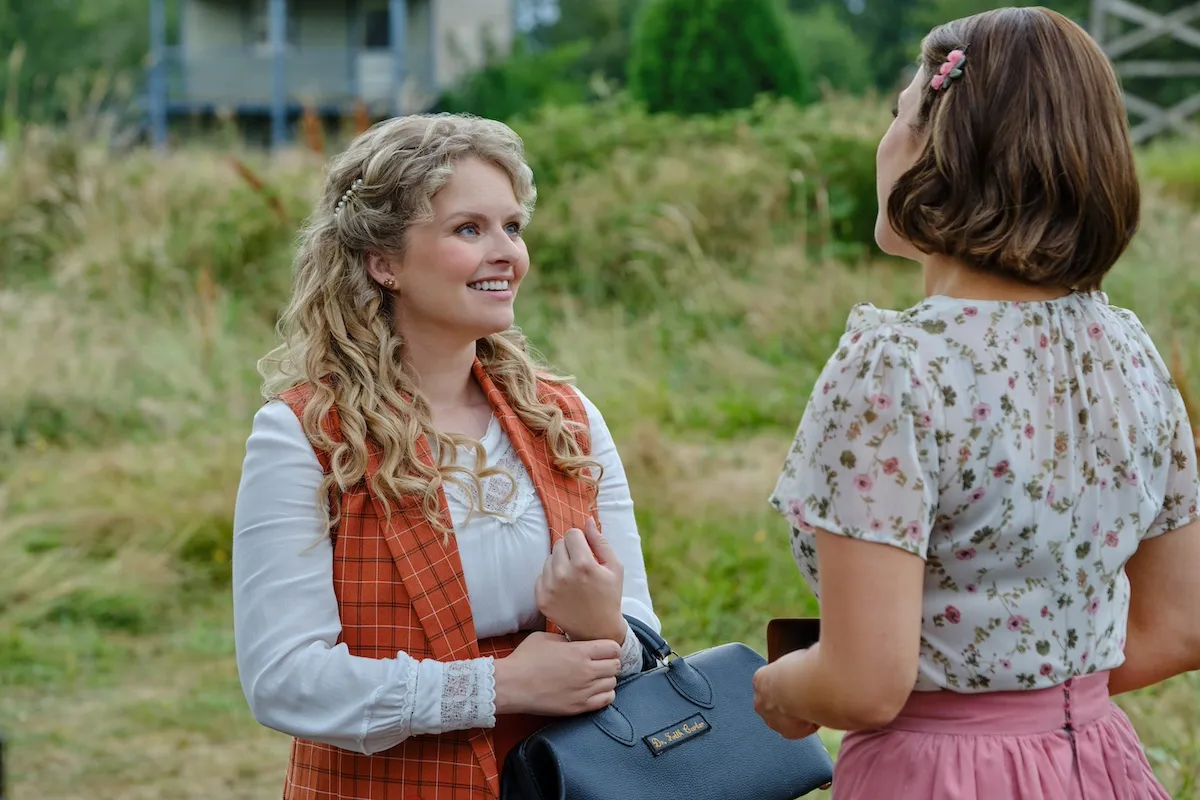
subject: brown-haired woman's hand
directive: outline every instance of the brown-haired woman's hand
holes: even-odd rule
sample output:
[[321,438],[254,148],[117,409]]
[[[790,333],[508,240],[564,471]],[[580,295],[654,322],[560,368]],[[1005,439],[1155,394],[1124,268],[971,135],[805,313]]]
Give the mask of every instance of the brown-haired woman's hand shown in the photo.
[[611,639],[623,644],[628,627],[621,613],[624,571],[614,549],[589,518],[583,529],[570,529],[554,546],[535,585],[535,595],[539,610],[549,619],[555,622],[572,640],[597,639]]
[[613,640],[568,641],[564,636],[543,632],[531,633],[509,656],[495,660],[496,714],[525,713],[552,716],[567,716],[598,710],[614,702],[617,677],[621,667],[619,645]]
[[790,673],[788,668],[805,657],[805,651],[798,651],[788,654],[774,663],[764,666],[757,670],[753,678],[755,711],[769,727],[787,739],[803,739],[817,732],[820,726],[812,722],[795,717],[787,706]]

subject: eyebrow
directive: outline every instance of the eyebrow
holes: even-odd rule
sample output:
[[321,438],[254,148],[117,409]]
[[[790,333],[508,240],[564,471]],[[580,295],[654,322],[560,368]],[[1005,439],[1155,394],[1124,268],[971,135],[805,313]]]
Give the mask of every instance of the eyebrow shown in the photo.
[[[478,221],[487,220],[488,214],[479,211],[469,210],[464,210],[455,212],[446,218],[447,222],[463,219],[467,220]],[[502,216],[505,218],[520,218],[522,214],[521,210],[515,207]]]

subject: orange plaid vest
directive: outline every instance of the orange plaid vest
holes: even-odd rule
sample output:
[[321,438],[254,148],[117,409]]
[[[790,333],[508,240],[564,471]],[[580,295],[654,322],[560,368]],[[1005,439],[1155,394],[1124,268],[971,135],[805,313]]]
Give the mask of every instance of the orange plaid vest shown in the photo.
[[[452,536],[447,544],[422,515],[418,497],[393,505],[391,522],[364,482],[341,495],[341,517],[334,543],[334,584],[342,626],[340,640],[357,657],[387,658],[401,650],[415,658],[448,661],[509,655],[528,633],[477,640],[460,557]],[[499,774],[509,748],[548,719],[541,717],[507,715],[498,717],[496,729],[477,729],[411,737],[388,751],[367,755],[294,737],[283,793],[284,800],[492,800],[499,797]],[[595,492],[585,483],[555,470],[546,440],[530,433],[511,409],[503,395],[476,360],[473,371],[503,429],[531,477],[547,517],[551,542],[558,541],[570,527],[581,527],[589,514],[596,519]],[[586,408],[571,388],[538,382],[539,397],[560,407],[567,418],[587,425]],[[302,384],[279,395],[299,418],[312,393],[308,385]],[[340,424],[335,407],[323,425],[336,442]],[[418,441],[418,458],[433,464],[427,440]],[[373,452],[368,465],[368,477],[379,465],[379,452]],[[446,524],[451,524],[444,493],[439,499]],[[330,469],[328,453],[317,453],[323,469]],[[589,438],[585,428],[578,439],[588,453]],[[561,632],[551,621],[546,630]]]

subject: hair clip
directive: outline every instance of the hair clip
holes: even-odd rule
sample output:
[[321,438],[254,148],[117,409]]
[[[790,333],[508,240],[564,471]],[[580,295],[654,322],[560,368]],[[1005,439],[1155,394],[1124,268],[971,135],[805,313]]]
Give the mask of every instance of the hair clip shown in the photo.
[[940,90],[950,81],[961,77],[963,73],[962,68],[966,60],[965,48],[952,50],[947,56],[946,61],[942,64],[937,73],[930,79],[930,86],[935,91]]
[[357,178],[352,184],[343,194],[336,205],[335,212],[335,216],[343,208],[346,203],[350,200],[356,189],[363,185],[363,178]]

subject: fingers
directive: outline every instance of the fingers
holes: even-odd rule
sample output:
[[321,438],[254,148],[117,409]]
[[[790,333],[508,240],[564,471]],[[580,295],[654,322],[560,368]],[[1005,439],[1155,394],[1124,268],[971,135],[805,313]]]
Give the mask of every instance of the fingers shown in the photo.
[[602,639],[599,639],[586,642],[579,643],[589,649],[587,651],[590,658],[595,661],[614,659],[619,660],[621,652],[621,646],[614,641]]
[[584,707],[584,711],[596,711],[606,707],[615,701],[615,691],[609,690],[594,694],[586,700]]
[[583,712],[591,712],[598,711],[612,704],[615,700],[615,693],[610,692],[596,695],[588,699],[584,705]]
[[600,532],[593,519],[589,517],[585,523],[583,530],[584,536],[596,561],[601,564],[613,563],[618,561],[615,551],[609,542]]
[[563,540],[569,559],[573,565],[582,566],[597,562],[588,540],[583,531],[576,528],[571,528],[565,534]]
[[553,576],[559,580],[568,580],[571,572],[571,563],[567,547],[565,538],[554,544],[551,555],[548,560],[550,564]]
[[593,670],[592,674],[599,678],[609,678],[613,679],[615,684],[616,676],[620,674],[621,664],[620,659],[604,659],[602,660],[594,660],[590,662]]

